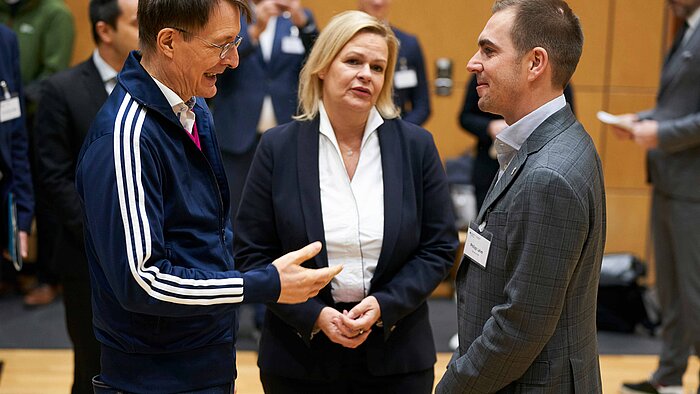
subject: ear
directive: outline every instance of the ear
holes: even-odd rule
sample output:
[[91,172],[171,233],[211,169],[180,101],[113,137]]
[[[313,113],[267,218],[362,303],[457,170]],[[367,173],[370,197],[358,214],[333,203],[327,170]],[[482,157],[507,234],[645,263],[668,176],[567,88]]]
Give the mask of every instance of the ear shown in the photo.
[[172,59],[174,56],[174,46],[183,39],[176,37],[179,33],[177,31],[171,28],[165,28],[160,30],[157,36],[156,43],[157,50],[158,50],[165,54],[167,57]]
[[527,59],[528,65],[528,81],[532,82],[536,80],[546,73],[550,67],[548,55],[547,51],[541,47],[534,47],[530,52]]
[[95,25],[95,30],[101,42],[109,44],[113,43],[113,36],[114,28],[105,22],[103,21],[98,21]]
[[320,80],[324,80],[325,79],[326,71],[327,70],[324,70],[318,73],[318,77]]

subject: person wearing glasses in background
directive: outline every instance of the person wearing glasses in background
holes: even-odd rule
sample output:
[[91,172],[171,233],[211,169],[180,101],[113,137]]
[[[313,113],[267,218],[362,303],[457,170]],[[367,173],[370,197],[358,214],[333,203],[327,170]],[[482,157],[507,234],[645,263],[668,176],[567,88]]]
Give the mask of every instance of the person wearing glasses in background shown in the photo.
[[137,13],[140,53],[132,51],[118,76],[118,83],[95,118],[79,156],[76,172],[76,184],[83,211],[86,249],[91,278],[95,334],[101,345],[101,371],[93,380],[94,393],[233,393],[235,376],[235,339],[238,305],[243,302],[298,303],[316,295],[343,267],[308,269],[299,266],[322,249],[317,241],[281,257],[269,266],[244,273],[236,272],[232,254],[232,231],[228,217],[229,203],[228,187],[210,113],[203,99],[215,96],[217,75],[238,65],[240,15],[250,15],[244,0],[139,0]]

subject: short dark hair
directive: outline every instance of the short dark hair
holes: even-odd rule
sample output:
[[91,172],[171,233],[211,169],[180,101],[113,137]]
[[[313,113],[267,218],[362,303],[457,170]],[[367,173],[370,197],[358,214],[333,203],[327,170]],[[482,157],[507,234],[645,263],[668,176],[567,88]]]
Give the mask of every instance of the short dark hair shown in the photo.
[[118,4],[118,0],[90,0],[89,7],[89,15],[92,26],[92,33],[95,44],[99,44],[101,41],[96,28],[98,22],[102,21],[112,27],[116,30],[117,26],[116,22],[122,11]]
[[568,84],[577,66],[582,52],[583,40],[583,34],[578,17],[573,12],[566,2],[562,0],[497,0],[491,9],[495,13],[513,7],[516,11],[513,25],[511,29],[511,39],[521,56],[535,47],[542,47],[547,51],[553,69],[552,83],[563,88]]
[[[215,6],[224,1],[239,9],[241,16],[245,16],[246,20],[250,23],[251,19],[251,10],[246,0],[139,0],[137,15],[139,26],[139,42],[142,52],[149,52],[155,49],[158,32],[167,27],[176,27],[194,33],[204,28],[208,21]],[[192,39],[186,35],[185,40]]]

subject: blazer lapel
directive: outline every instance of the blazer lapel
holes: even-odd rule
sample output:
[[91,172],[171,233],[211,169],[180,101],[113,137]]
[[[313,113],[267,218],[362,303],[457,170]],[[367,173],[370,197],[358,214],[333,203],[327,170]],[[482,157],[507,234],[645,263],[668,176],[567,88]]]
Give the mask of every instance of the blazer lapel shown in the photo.
[[282,54],[282,41],[285,35],[289,34],[289,27],[286,26],[287,19],[282,17],[283,16],[278,16],[276,22],[275,30],[275,34],[273,39],[270,59],[266,66],[269,72],[275,71],[279,64],[279,59]]
[[310,122],[299,122],[297,145],[297,165],[300,199],[308,240],[311,242],[319,240],[324,244],[322,250],[314,259],[318,267],[324,267],[328,266],[327,252],[325,247],[325,240],[320,195],[319,172],[319,130],[319,116]]
[[382,246],[374,278],[379,277],[383,271],[393,255],[401,225],[401,216],[403,201],[403,192],[404,184],[403,177],[402,142],[400,138],[400,131],[397,127],[397,123],[392,121],[386,121],[378,130],[383,176],[384,206],[384,229]]
[[500,180],[492,184],[476,220],[477,225],[482,223],[487,218],[486,214],[520,173],[530,155],[538,151],[553,138],[569,127],[576,120],[568,104],[566,106],[549,117],[539,126],[530,135],[504,172]]
[[674,83],[679,77],[685,75],[685,68],[689,67],[689,66],[700,46],[700,29],[696,29],[686,43],[677,49],[677,50],[667,62],[662,71],[659,89],[657,96],[657,99],[661,97],[668,87]]
[[82,67],[81,73],[83,77],[81,81],[86,92],[89,102],[85,102],[84,104],[88,108],[93,108],[93,111],[86,111],[86,113],[91,113],[93,118],[107,98],[107,93],[105,89],[104,83],[91,57],[87,62],[84,63],[84,67]]
[[508,187],[518,175],[519,171],[524,164],[527,158],[526,150],[521,148],[506,169],[500,179],[496,176],[493,181],[480,211],[476,220],[477,225],[483,222],[487,212],[491,207],[508,188]]

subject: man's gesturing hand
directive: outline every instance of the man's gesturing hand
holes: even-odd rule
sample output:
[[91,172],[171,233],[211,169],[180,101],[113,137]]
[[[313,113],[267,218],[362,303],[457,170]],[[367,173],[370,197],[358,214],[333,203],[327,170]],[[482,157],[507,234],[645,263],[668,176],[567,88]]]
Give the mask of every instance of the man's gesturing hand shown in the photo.
[[343,266],[338,266],[315,269],[301,268],[301,264],[317,255],[321,249],[321,243],[317,241],[308,245],[301,249],[288,253],[277,259],[272,263],[279,272],[281,290],[277,303],[291,304],[304,302],[310,298],[316,296],[320,290],[328,284],[334,276],[342,270]]

